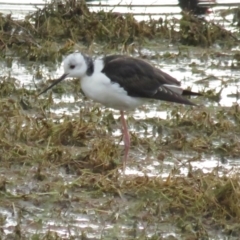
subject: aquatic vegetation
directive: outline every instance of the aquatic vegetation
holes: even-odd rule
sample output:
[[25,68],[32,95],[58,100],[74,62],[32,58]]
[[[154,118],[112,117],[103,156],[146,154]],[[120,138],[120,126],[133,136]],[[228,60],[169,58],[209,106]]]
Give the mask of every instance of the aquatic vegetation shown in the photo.
[[[10,239],[71,239],[77,238],[87,239],[97,235],[101,239],[112,239],[119,238],[120,234],[126,239],[167,239],[165,234],[169,229],[182,239],[203,239],[214,236],[216,232],[229,237],[239,237],[239,201],[240,197],[239,174],[235,170],[223,167],[230,158],[237,161],[240,156],[240,109],[237,103],[225,108],[219,104],[223,88],[235,80],[228,76],[221,81],[220,89],[209,89],[208,84],[215,76],[209,76],[198,67],[198,63],[191,61],[191,47],[179,45],[179,52],[167,52],[161,53],[159,41],[182,42],[187,45],[204,46],[207,51],[200,50],[199,60],[203,62],[208,61],[213,63],[209,67],[218,68],[225,60],[232,63],[227,69],[239,69],[239,54],[238,50],[228,54],[218,50],[214,51],[207,47],[217,42],[225,46],[221,41],[228,41],[230,45],[235,43],[234,35],[211,22],[207,23],[187,14],[179,21],[168,16],[164,19],[137,22],[132,15],[122,15],[112,12],[90,12],[83,1],[65,1],[57,4],[52,3],[27,16],[25,20],[15,20],[10,16],[0,15],[0,34],[1,60],[10,70],[14,61],[28,63],[33,62],[43,65],[59,61],[63,55],[76,49],[82,49],[100,54],[116,51],[129,52],[156,63],[162,62],[178,64],[182,61],[187,61],[191,74],[198,73],[202,79],[195,83],[200,85],[203,96],[192,100],[199,106],[188,108],[167,103],[159,105],[143,106],[140,110],[146,113],[150,111],[166,111],[166,120],[155,116],[140,120],[130,113],[128,119],[131,134],[132,146],[128,167],[138,172],[123,175],[121,163],[122,154],[121,136],[115,133],[119,119],[113,111],[101,108],[96,104],[89,103],[81,94],[78,80],[63,82],[43,97],[35,97],[51,80],[40,69],[36,69],[32,89],[19,84],[18,79],[10,74],[0,76],[0,157],[1,165],[0,188],[0,206],[8,214],[0,213],[0,226],[7,226],[9,218],[15,223],[12,232],[6,236]],[[219,165],[206,173],[203,169],[194,167],[194,163],[214,157],[219,159]],[[142,50],[149,47],[151,41],[155,43],[155,54],[147,54]],[[74,104],[67,103],[62,100],[65,95],[73,96]],[[155,173],[150,175],[147,168],[155,166]],[[166,166],[170,169],[167,177],[163,175]],[[89,219],[88,223],[81,224],[84,218]],[[95,47],[96,43],[101,43],[103,47]],[[58,114],[58,109],[68,109]],[[238,100],[238,93],[233,93],[234,97]],[[72,111],[73,104],[78,110]],[[20,58],[13,61],[12,56]],[[187,174],[181,173],[184,168]]]
[[218,25],[212,21],[207,21],[204,19],[188,13],[183,13],[183,17],[180,21],[180,27],[181,43],[184,44],[189,45],[207,47],[205,46],[210,46],[218,40],[218,43],[222,44],[226,41],[231,42],[238,42],[237,38],[233,36],[230,32],[225,30],[224,28],[219,25]]
[[1,55],[4,56],[9,54],[21,57],[33,61],[54,61],[59,60],[62,55],[67,53],[73,49],[80,42],[86,45],[90,48],[96,42],[105,44],[108,49],[113,48],[120,48],[124,49],[134,43],[141,45],[150,40],[161,40],[167,39],[176,42],[180,40],[183,44],[201,46],[209,46],[216,42],[232,41],[237,39],[235,36],[213,21],[206,21],[190,14],[184,13],[181,21],[168,16],[164,19],[144,21],[138,22],[131,14],[123,15],[114,11],[108,12],[101,11],[97,12],[90,12],[84,1],[76,1],[72,0],[70,1],[54,2],[46,5],[43,9],[37,9],[34,13],[27,15],[24,20],[15,20],[9,15],[5,16],[0,14],[0,25],[1,29],[0,38],[0,47],[2,51]]

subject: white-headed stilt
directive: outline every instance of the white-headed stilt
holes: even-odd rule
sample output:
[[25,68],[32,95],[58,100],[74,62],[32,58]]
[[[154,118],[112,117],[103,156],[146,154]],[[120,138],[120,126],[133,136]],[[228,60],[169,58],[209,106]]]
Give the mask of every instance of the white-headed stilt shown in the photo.
[[149,99],[161,100],[189,105],[196,105],[182,96],[187,95],[201,95],[201,94],[182,89],[180,86],[180,82],[166,73],[155,67],[145,61],[140,59],[122,55],[113,55],[107,56],[93,60],[92,58],[84,54],[76,52],[71,54],[66,57],[63,63],[64,67],[64,74],[51,85],[41,92],[39,95],[44,93],[58,83],[68,77],[79,78],[82,90],[87,97],[106,106],[107,107],[120,110],[120,115],[122,126],[123,139],[125,146],[125,151],[123,161],[123,167],[125,167],[130,147],[130,138],[126,121],[124,117],[124,110],[132,110],[143,104]]

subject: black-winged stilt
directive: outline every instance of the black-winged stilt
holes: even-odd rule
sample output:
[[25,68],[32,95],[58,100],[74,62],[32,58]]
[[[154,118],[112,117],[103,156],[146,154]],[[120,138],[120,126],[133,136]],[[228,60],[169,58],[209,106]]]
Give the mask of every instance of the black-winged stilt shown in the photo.
[[124,110],[132,110],[143,104],[149,99],[161,100],[189,105],[196,105],[182,96],[184,95],[201,95],[201,94],[182,89],[180,86],[180,82],[166,73],[155,67],[143,60],[123,55],[112,55],[97,59],[94,60],[90,57],[81,53],[75,53],[71,54],[66,57],[63,63],[64,67],[64,73],[60,78],[55,80],[53,84],[48,87],[39,94],[40,95],[44,93],[58,83],[68,77],[79,78],[82,90],[87,97],[110,108],[120,110],[120,115],[122,126],[123,139],[125,146],[125,151],[123,161],[123,167],[125,168],[126,163],[130,146],[130,138],[126,121],[124,117]]
[[200,5],[203,4],[209,4],[210,6],[217,3],[216,2],[215,0],[178,0],[180,8],[183,10],[192,12],[194,14],[199,15],[206,14],[210,12],[209,7],[203,6]]

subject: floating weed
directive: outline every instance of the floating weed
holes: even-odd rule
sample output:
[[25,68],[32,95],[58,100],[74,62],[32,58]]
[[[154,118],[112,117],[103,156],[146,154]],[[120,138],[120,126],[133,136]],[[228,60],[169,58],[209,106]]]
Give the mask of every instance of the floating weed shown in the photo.
[[9,15],[0,15],[0,27],[3,30],[0,35],[0,47],[4,57],[10,48],[12,54],[31,61],[38,61],[42,62],[47,61],[56,62],[60,60],[62,55],[69,53],[74,48],[80,49],[77,43],[82,42],[90,48],[95,43],[106,43],[108,49],[112,48],[116,49],[121,48],[123,52],[131,52],[135,50],[134,45],[141,45],[149,40],[164,39],[169,39],[173,42],[181,40],[182,44],[207,46],[211,45],[217,41],[230,45],[233,40],[238,40],[233,35],[222,27],[212,21],[209,22],[184,12],[182,20],[177,20],[170,15],[156,20],[143,21],[139,22],[130,14],[123,15],[112,11],[108,12],[101,11],[97,12],[91,12],[83,1],[70,1],[50,2],[42,9],[37,9],[34,13],[28,14],[24,20],[15,20]]
[[214,196],[216,201],[216,203],[220,205],[222,209],[222,211],[230,215],[227,217],[231,218],[232,216],[235,217],[239,218],[240,216],[239,203],[239,198],[238,200],[239,194],[239,179],[234,177],[235,178],[228,179],[230,178],[223,179],[223,181],[217,184],[214,192]]
[[[239,111],[237,107],[226,108],[223,113],[221,108],[215,112],[203,108],[195,109],[191,108],[187,111],[181,106],[176,106],[168,115],[169,121],[158,121],[160,119],[142,120],[140,124],[133,118],[129,120],[131,125],[139,128],[136,134],[132,130],[132,146],[141,146],[149,151],[153,151],[157,153],[159,149],[165,146],[169,149],[192,151],[214,151],[218,152],[223,150],[233,156],[237,156],[239,151],[239,146],[237,143],[237,138],[233,137],[229,140],[229,132],[233,131],[237,134],[240,130],[234,123],[239,121]],[[50,147],[59,146],[73,146],[81,148],[91,145],[89,141],[95,137],[97,141],[106,135],[106,128],[110,130],[117,127],[116,122],[111,114],[102,119],[101,109],[97,108],[91,110],[83,109],[80,115],[70,117],[66,115],[58,116],[52,113],[50,115],[45,113],[42,109],[47,105],[51,106],[52,102],[51,94],[49,99],[44,99],[42,103],[38,106],[32,101],[30,107],[23,107],[23,102],[10,99],[2,98],[0,106],[1,110],[5,115],[1,117],[1,126],[0,130],[5,139],[5,149],[8,149],[8,144],[13,140],[27,145],[44,147],[46,144]],[[111,145],[115,150],[111,150],[103,146],[99,149],[95,143],[94,160],[99,161],[96,154],[100,153],[99,158],[105,159],[109,159],[113,156],[116,149],[120,149],[115,144]],[[220,135],[222,144],[218,145],[210,143],[218,139]],[[149,132],[151,128],[154,134],[157,128],[161,127],[161,131],[156,131],[154,139]],[[120,158],[117,153],[114,161]],[[104,151],[107,156],[102,156]],[[164,137],[165,133],[167,133],[167,137]],[[89,154],[88,158],[93,158]],[[32,114],[38,113],[37,116]],[[101,149],[105,150],[101,153]],[[109,141],[112,141],[110,137]],[[25,150],[19,152],[24,152]]]
[[[147,211],[146,220],[149,221],[154,218],[159,217],[166,217],[165,214],[169,212],[173,214],[168,218],[173,220],[176,215],[181,214],[181,220],[196,230],[195,226],[200,220],[202,225],[206,228],[210,222],[215,223],[222,224],[221,218],[239,218],[238,206],[239,190],[238,177],[234,176],[230,181],[228,178],[216,176],[212,173],[208,174],[198,172],[197,176],[193,171],[190,178],[183,177],[169,176],[165,181],[161,177],[133,176],[127,176],[123,179],[119,178],[118,173],[114,171],[104,176],[97,174],[94,175],[86,173],[79,177],[73,186],[76,184],[83,187],[94,188],[107,193],[114,192],[122,197],[129,193],[132,199],[132,200],[141,198],[142,201],[137,210],[130,205],[128,209],[130,217],[135,212],[142,213]],[[176,224],[181,224],[178,219]],[[161,211],[158,210],[160,206]]]
[[[28,90],[20,86],[15,78],[8,76],[0,78],[0,150],[1,174],[8,177],[0,177],[0,198],[1,208],[9,212],[9,216],[19,216],[12,234],[7,236],[14,239],[27,238],[35,231],[31,238],[42,239],[64,239],[56,228],[61,224],[61,231],[67,223],[65,239],[86,238],[97,233],[98,229],[89,225],[82,227],[79,217],[100,226],[102,239],[112,230],[114,238],[119,238],[118,231],[124,239],[153,239],[166,238],[165,231],[161,229],[162,224],[169,224],[177,227],[182,239],[191,239],[208,238],[214,230],[224,232],[228,237],[239,236],[239,201],[240,197],[239,176],[230,170],[226,174],[219,173],[221,166],[214,168],[212,172],[205,173],[200,169],[195,170],[192,162],[202,160],[204,155],[218,156],[222,159],[232,157],[239,158],[240,154],[239,136],[240,132],[240,112],[238,104],[228,107],[215,106],[199,107],[171,106],[167,103],[161,104],[161,111],[167,110],[167,120],[162,120],[157,117],[139,121],[132,117],[128,117],[132,137],[131,160],[142,170],[139,154],[140,150],[154,160],[163,164],[170,155],[172,167],[168,176],[164,179],[158,171],[150,176],[146,174],[122,174],[123,147],[119,143],[120,139],[110,135],[119,125],[119,120],[114,118],[114,112],[100,108],[95,104],[92,108],[80,94],[79,80],[63,83],[54,88],[52,93],[41,98],[35,98],[39,90]],[[13,55],[37,62],[59,61],[61,56],[75,49],[83,49],[74,42],[84,43],[93,52],[93,43],[98,42],[105,44],[106,48],[117,48],[132,53],[150,40],[169,39],[174,42],[180,39],[186,44],[208,46],[216,42],[233,38],[213,24],[197,20],[192,16],[183,16],[179,32],[179,21],[169,16],[163,19],[138,22],[129,14],[125,16],[112,12],[90,12],[83,2],[73,1],[64,1],[57,4],[50,4],[27,16],[24,21],[14,21],[11,16],[0,16],[0,46],[3,56],[9,48]],[[60,99],[64,94],[74,94],[74,101],[80,104],[81,110],[75,114],[57,114],[53,111],[69,104],[54,102],[55,95]],[[157,60],[161,59],[175,61],[190,57],[190,49],[185,52],[148,55],[142,54],[142,58]],[[221,92],[203,90],[204,97],[218,102]],[[208,57],[213,60],[218,57],[231,58],[220,53],[213,53],[208,49],[202,56],[203,60]],[[9,224],[3,212],[0,217],[1,226]],[[175,154],[175,150],[192,154],[191,158]],[[35,78],[42,79],[43,73],[38,69]],[[193,63],[190,67],[197,73],[200,69],[196,68],[197,64]],[[34,225],[38,225],[31,233],[25,231]],[[186,176],[181,175],[182,168],[189,170]],[[49,229],[48,232],[38,234],[39,229]],[[12,62],[9,57],[6,65],[11,68]],[[76,233],[72,231],[73,225],[77,227]],[[220,66],[220,61],[210,67]],[[195,98],[196,102],[201,103],[201,98]],[[233,57],[238,61],[238,54]]]
[[114,143],[111,139],[104,138],[96,140],[92,143],[92,148],[88,155],[84,158],[84,167],[86,167],[90,169],[94,172],[101,172],[108,171],[112,169],[116,168],[117,164],[121,158],[120,155],[120,151],[119,146]]
[[228,39],[228,44],[230,44],[231,40],[232,37],[232,42],[237,41],[238,41],[236,37],[235,37],[229,32],[224,29],[220,26],[216,24],[212,21],[207,21],[204,19],[189,13],[183,12],[183,16],[181,20],[180,19],[181,38],[181,42],[184,44],[189,45],[206,47],[212,45],[217,39],[219,40],[221,39],[224,43],[224,39]]
[[0,82],[0,97],[6,97],[11,95],[17,91],[16,88],[16,84],[17,80],[15,78],[7,77],[1,77]]

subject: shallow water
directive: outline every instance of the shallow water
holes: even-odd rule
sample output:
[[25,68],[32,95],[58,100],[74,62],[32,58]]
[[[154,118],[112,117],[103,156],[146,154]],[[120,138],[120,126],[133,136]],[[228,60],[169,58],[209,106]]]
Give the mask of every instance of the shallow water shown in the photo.
[[[149,223],[134,220],[134,215],[131,211],[143,203],[139,200],[127,195],[123,197],[119,196],[115,197],[107,193],[85,191],[85,189],[78,185],[78,175],[66,173],[65,169],[53,164],[49,168],[42,170],[43,175],[47,176],[48,181],[36,181],[35,177],[38,167],[20,166],[0,167],[0,178],[7,178],[6,192],[11,196],[12,200],[1,203],[1,217],[6,218],[2,225],[2,229],[5,235],[13,233],[14,227],[18,224],[21,214],[21,228],[26,229],[25,236],[31,236],[36,233],[56,232],[64,239],[76,236],[85,236],[89,239],[127,239],[141,237],[141,232],[150,237],[157,233],[164,239],[172,236],[176,239],[182,239],[182,235],[176,227],[162,219]],[[227,107],[239,102],[239,99],[235,96],[239,88],[240,69],[237,61],[233,59],[233,53],[239,51],[238,47],[222,50],[220,46],[216,45],[209,49],[199,47],[182,49],[180,54],[179,46],[168,43],[150,43],[140,51],[149,57],[159,54],[159,60],[151,60],[151,62],[182,82],[183,87],[190,87],[195,91],[203,89],[215,89],[219,91],[224,86],[219,104],[202,100],[201,104],[210,107],[220,106]],[[159,161],[155,155],[147,154],[143,147],[134,147],[130,155],[130,161],[125,173],[129,176],[138,176],[159,177],[166,179],[174,172],[174,176],[186,176],[189,172],[189,162],[193,171],[207,173],[215,172],[220,176],[229,176],[235,174],[239,168],[239,159],[233,158],[228,158],[223,162],[220,155],[203,155],[201,160],[189,161],[196,154],[182,151],[174,151],[163,161]],[[20,62],[16,58],[9,69],[4,62],[1,62],[2,76],[9,76],[16,78],[20,87],[33,89],[46,79],[58,77],[62,72],[62,67],[51,64],[40,65],[36,63]],[[115,119],[119,119],[119,112],[106,109],[97,104],[82,98],[80,93],[76,102],[76,96],[67,93],[61,97],[54,93],[54,102],[50,111],[58,116],[62,114],[76,116],[83,107],[90,108],[101,107],[106,114],[112,113]],[[138,122],[143,122],[147,119],[168,119],[170,109],[162,108],[158,102],[149,103],[133,112],[129,113],[128,118],[132,118]],[[26,13],[35,9],[32,5],[28,5],[26,0],[26,5],[17,6],[13,5],[0,5],[0,11],[6,13],[10,10],[16,18],[22,18]],[[136,133],[139,138],[150,137],[156,137],[159,133],[155,133],[152,124],[137,128],[136,124],[130,122],[130,131]],[[172,8],[166,7],[163,12],[180,18],[180,10],[177,6]],[[119,141],[120,131],[117,124],[109,134],[115,137],[115,142]],[[212,230],[213,239],[225,239],[218,231]],[[36,74],[40,68],[43,75],[43,80],[36,79]],[[149,13],[150,9],[140,8],[131,11]],[[126,8],[113,8],[118,12],[126,12]],[[164,58],[166,53],[172,54],[173,58]],[[103,8],[93,7],[92,10],[96,11]],[[149,16],[137,16],[141,20]],[[208,17],[218,19],[214,14]],[[128,233],[134,227],[136,232]],[[35,4],[41,4],[44,2],[36,1]],[[168,3],[176,4],[176,0]],[[222,57],[216,57],[220,52]],[[49,179],[53,181],[49,185]],[[112,0],[111,4],[116,4]],[[158,12],[158,8],[153,10]],[[125,217],[129,213],[130,217]],[[121,233],[121,238],[117,234]]]
[[[140,20],[149,20],[149,14],[151,14],[151,18],[155,18],[157,19],[167,14],[173,16],[177,18],[181,18],[180,12],[181,10],[178,6],[178,0],[171,0],[167,2],[163,0],[153,0],[149,1],[141,0],[142,1],[134,0],[127,0],[123,1],[115,0],[102,0],[100,1],[91,1],[87,3],[92,11],[97,11],[102,10],[107,11],[111,11],[123,13],[131,13],[135,15],[136,19]],[[24,18],[25,14],[36,10],[36,8],[43,8],[45,3],[51,2],[51,0],[32,0],[29,5],[29,0],[22,0],[20,4],[15,0],[6,0],[0,2],[0,12],[8,14],[10,13],[17,18]],[[211,7],[213,12],[210,16],[214,18],[215,17],[214,13],[222,9],[226,9],[231,6],[239,6],[239,0],[230,0],[232,1],[224,0],[217,0],[218,6]],[[124,7],[119,6],[124,4]],[[147,5],[143,7],[141,5]],[[157,5],[159,7],[154,7]],[[231,18],[231,16],[228,17]]]

